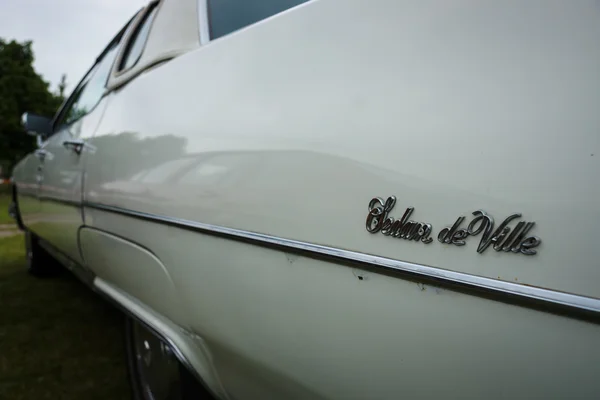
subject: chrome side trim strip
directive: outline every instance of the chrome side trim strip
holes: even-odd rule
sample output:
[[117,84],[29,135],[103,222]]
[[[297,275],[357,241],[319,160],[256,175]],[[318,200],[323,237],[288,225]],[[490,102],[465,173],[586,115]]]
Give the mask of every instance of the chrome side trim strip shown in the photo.
[[159,223],[193,231],[235,239],[269,247],[283,248],[290,251],[303,253],[316,258],[325,258],[388,270],[410,276],[414,279],[426,279],[445,284],[473,289],[477,292],[501,295],[505,298],[513,298],[532,301],[537,304],[558,306],[572,310],[577,310],[600,315],[600,299],[514,283],[453,271],[396,260],[388,258],[289,239],[281,238],[254,232],[202,223],[183,219],[158,215],[94,203],[83,203],[87,207],[123,215],[138,219]]
[[208,13],[208,8],[207,0],[197,0],[198,14],[199,36],[200,42],[200,46],[207,44],[210,40],[210,31]]
[[64,199],[48,196],[39,196],[39,200],[42,202],[51,202],[59,204],[68,206],[77,207],[77,208],[82,207],[82,203],[80,201],[76,200]]

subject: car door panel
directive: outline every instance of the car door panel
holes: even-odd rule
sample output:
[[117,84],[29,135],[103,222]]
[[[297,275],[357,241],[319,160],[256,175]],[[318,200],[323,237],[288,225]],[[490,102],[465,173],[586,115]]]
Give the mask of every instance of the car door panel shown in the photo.
[[85,159],[87,154],[94,151],[87,143],[94,133],[103,115],[107,100],[104,96],[107,81],[119,47],[119,39],[114,39],[76,88],[55,122],[55,132],[44,145],[45,157],[42,182],[40,191],[42,223],[40,227],[40,236],[63,253],[78,263],[84,263],[79,253],[77,231],[85,223],[82,207]]
[[[40,194],[41,202],[41,218],[43,223],[39,228],[40,235],[53,246],[78,263],[82,263],[77,240],[77,230],[84,224],[82,209],[82,190],[85,159],[90,149],[86,144],[87,140],[92,137],[104,111],[107,101],[101,101],[93,110],[72,124],[58,131],[49,139],[44,147],[49,155],[45,162]],[[82,143],[76,148],[73,143]]]

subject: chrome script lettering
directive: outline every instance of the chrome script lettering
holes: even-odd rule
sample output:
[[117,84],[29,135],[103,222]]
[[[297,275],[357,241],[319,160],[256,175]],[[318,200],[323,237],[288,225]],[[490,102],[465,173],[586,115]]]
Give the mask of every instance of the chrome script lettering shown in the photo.
[[414,209],[413,207],[407,207],[402,217],[398,220],[388,216],[396,203],[396,196],[390,196],[386,201],[381,198],[373,198],[370,202],[368,208],[369,212],[366,221],[366,229],[371,233],[375,233],[380,232],[384,235],[406,240],[420,241],[427,244],[432,242],[433,239],[429,237],[432,230],[431,224],[413,221],[409,219]]
[[[519,221],[513,229],[508,225],[514,220],[521,217],[520,213],[510,214],[494,229],[494,218],[482,210],[478,210],[472,213],[474,217],[465,228],[461,226],[467,217],[462,216],[458,217],[452,226],[443,228],[437,235],[439,243],[460,246],[466,245],[468,237],[481,235],[477,249],[477,253],[482,253],[491,246],[496,251],[519,253],[526,255],[534,255],[538,251],[533,249],[541,245],[541,239],[536,236],[527,236],[529,232],[534,226],[535,222]],[[385,200],[377,196],[369,202],[366,223],[367,231],[374,234],[379,232],[383,235],[410,241],[420,241],[427,244],[431,243],[432,225],[424,222],[417,222],[409,219],[414,211],[414,207],[407,207],[400,219],[395,220],[390,214],[397,201],[395,196],[390,196]]]

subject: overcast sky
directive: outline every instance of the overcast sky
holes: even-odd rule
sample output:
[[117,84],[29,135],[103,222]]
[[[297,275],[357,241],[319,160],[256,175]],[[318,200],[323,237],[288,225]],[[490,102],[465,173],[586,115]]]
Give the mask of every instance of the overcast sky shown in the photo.
[[147,4],[148,0],[0,0],[0,37],[6,40],[15,39],[19,41],[32,40],[35,57],[35,70],[51,83],[51,89],[55,90],[62,74],[67,73],[68,91],[72,89],[92,64],[96,57],[136,11]]

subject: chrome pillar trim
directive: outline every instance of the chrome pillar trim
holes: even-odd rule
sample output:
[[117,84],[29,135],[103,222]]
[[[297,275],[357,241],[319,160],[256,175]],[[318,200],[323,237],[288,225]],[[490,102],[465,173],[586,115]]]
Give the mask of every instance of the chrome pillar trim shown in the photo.
[[200,42],[201,47],[206,44],[210,41],[210,34],[208,12],[208,8],[207,0],[197,0],[198,14],[199,36]]
[[426,279],[441,283],[472,289],[478,292],[499,295],[505,298],[513,298],[532,301],[537,304],[542,304],[548,306],[554,306],[593,313],[596,317],[600,316],[600,299],[514,283],[433,267],[416,264],[383,257],[290,239],[276,237],[265,234],[219,226],[171,217],[130,210],[118,207],[86,202],[83,206],[109,212],[120,214],[134,218],[177,227],[188,230],[235,239],[269,247],[281,248],[319,258],[333,259],[339,262],[349,262],[361,265],[378,268],[403,274],[419,279]]

